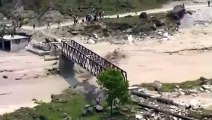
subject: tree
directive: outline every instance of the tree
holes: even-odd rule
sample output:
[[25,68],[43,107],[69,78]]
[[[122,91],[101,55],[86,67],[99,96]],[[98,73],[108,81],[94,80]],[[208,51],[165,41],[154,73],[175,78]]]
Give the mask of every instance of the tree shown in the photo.
[[3,4],[3,1],[1,0],[0,1],[0,8]]
[[119,104],[124,104],[129,101],[128,100],[129,96],[128,95],[128,87],[129,85],[127,79],[126,81],[124,80],[122,75],[121,72],[118,71],[113,69],[109,69],[105,71],[104,71],[100,74],[97,77],[97,81],[100,86],[106,91],[107,95],[107,101],[111,108],[111,118],[112,116],[113,110],[114,100],[117,99],[119,100]]
[[0,27],[0,37],[2,40],[5,34],[5,32],[6,24],[1,24]]

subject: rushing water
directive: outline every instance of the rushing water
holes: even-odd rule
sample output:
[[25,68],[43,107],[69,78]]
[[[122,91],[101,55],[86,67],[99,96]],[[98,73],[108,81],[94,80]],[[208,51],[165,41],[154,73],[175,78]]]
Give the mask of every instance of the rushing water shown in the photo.
[[207,25],[207,24],[212,22],[212,5],[211,7],[207,7],[203,9],[200,10],[200,9],[192,13],[194,14],[191,15],[187,13],[186,15],[185,13],[185,15],[181,21],[181,25],[180,28],[184,28],[191,27],[198,24]]

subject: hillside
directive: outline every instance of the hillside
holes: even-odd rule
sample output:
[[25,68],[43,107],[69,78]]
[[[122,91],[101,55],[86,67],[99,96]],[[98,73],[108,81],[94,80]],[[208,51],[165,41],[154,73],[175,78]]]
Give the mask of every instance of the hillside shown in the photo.
[[71,15],[76,14],[83,15],[88,12],[94,7],[105,11],[106,14],[113,14],[119,12],[133,11],[140,10],[149,9],[159,7],[163,4],[172,0],[2,0],[1,6],[0,8],[1,12],[5,15],[12,16],[12,11],[14,11],[21,7],[23,7],[25,11],[30,10],[37,14],[39,16],[41,16],[50,8],[58,10],[63,14],[66,14]]

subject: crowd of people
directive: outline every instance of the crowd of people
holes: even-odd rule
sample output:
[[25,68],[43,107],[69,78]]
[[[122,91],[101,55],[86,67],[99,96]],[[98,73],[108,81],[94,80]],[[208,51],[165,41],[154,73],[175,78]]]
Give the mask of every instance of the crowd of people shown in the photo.
[[[104,18],[104,11],[94,10],[89,14],[86,14],[84,18],[80,19],[83,21],[81,22],[86,22],[99,21],[99,20]],[[79,17],[77,15],[73,15],[73,19],[74,25],[79,23]],[[48,20],[46,21],[47,29],[51,28],[50,27],[50,21]],[[57,22],[58,26],[58,30],[60,28],[60,24],[61,22],[59,19]],[[34,31],[36,26],[34,23],[33,25],[33,29]]]
[[[98,21],[103,18],[104,14],[104,11],[93,11],[92,13],[88,14],[85,15],[85,18],[82,19],[82,22],[87,22]],[[74,17],[74,24],[80,23],[79,22],[79,18],[76,14]]]

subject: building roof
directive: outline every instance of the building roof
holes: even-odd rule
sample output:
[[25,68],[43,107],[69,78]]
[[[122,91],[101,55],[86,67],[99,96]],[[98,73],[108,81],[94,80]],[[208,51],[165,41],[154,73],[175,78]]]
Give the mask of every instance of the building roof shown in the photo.
[[6,40],[15,40],[20,39],[29,38],[27,36],[15,35],[13,37],[10,35],[4,35],[3,39]]

